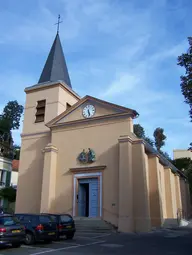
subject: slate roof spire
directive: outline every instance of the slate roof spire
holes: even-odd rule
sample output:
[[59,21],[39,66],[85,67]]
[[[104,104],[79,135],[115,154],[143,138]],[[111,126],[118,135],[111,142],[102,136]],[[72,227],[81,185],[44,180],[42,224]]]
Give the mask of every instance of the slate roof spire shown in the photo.
[[50,82],[54,82],[60,80],[65,82],[65,84],[72,88],[70,79],[64,55],[58,31],[57,32],[57,33],[54,41],[50,51],[44,67],[39,80],[38,83]]

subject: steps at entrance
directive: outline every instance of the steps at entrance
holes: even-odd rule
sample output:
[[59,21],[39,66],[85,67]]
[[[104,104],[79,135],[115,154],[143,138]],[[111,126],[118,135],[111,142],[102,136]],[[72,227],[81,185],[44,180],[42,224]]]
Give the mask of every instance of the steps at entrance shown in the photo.
[[113,226],[103,220],[99,218],[95,218],[79,217],[74,217],[76,227],[76,231],[79,232],[85,232],[92,233],[90,232],[99,233],[111,233],[115,230]]

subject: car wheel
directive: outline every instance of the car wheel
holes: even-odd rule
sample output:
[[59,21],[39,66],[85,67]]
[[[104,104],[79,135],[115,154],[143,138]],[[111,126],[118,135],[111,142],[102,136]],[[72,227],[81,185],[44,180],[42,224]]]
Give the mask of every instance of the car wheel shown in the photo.
[[12,247],[15,248],[19,248],[21,245],[21,243],[12,243]]
[[31,233],[26,233],[25,237],[25,241],[24,241],[26,245],[29,245],[34,244],[35,240],[34,235]]
[[65,237],[68,239],[73,239],[74,235],[74,233],[70,234],[69,234]]

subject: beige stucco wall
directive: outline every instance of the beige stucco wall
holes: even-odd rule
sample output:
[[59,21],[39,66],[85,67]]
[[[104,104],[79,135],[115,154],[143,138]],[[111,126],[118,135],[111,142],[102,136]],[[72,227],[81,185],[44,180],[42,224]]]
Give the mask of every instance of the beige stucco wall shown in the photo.
[[192,151],[188,150],[174,150],[173,153],[173,157],[174,159],[183,158],[191,158],[192,160]]
[[[23,134],[39,132],[48,131],[49,129],[44,125],[54,118],[66,110],[66,103],[69,103],[71,105],[75,104],[78,100],[76,97],[69,93],[62,87],[58,84],[57,86],[50,86],[48,89],[44,90],[36,90],[29,92],[27,92],[26,97],[26,101],[24,115],[23,130]],[[46,100],[45,121],[41,123],[35,123],[35,115],[36,111],[37,101],[43,100],[45,99]]]
[[175,182],[176,196],[176,206],[177,210],[182,209],[181,193],[180,184],[180,176],[176,174],[175,177]]
[[151,229],[150,210],[150,202],[148,186],[148,165],[147,167],[148,161],[146,164],[145,159],[145,155],[144,144],[140,142],[138,143],[133,144],[132,151],[132,159],[133,165],[132,163],[133,171],[133,207],[134,223],[134,227],[135,231],[148,231]]
[[119,181],[117,185],[118,185],[118,204],[117,202],[118,210],[118,230],[121,231],[126,232],[130,232],[134,231],[134,225],[133,204],[133,180],[132,155],[132,143],[128,136],[121,136],[119,139]]
[[42,151],[49,142],[50,140],[50,133],[45,133],[44,135],[40,135],[25,137],[22,138],[19,169],[18,181],[17,192],[16,205],[16,209],[15,207],[17,213],[21,212],[26,213],[38,213],[40,210],[41,195],[42,183],[42,176],[44,164],[44,155]]
[[69,122],[69,121],[82,120],[84,119],[82,112],[84,107],[89,104],[90,104],[96,107],[94,108],[96,109],[94,117],[106,116],[106,115],[119,113],[123,112],[121,110],[116,108],[116,109],[100,103],[96,102],[92,100],[87,100],[86,102],[81,105],[76,109],[72,112],[71,112],[59,121],[58,122],[58,123]]
[[52,143],[58,150],[57,161],[56,194],[57,200],[53,204],[57,211],[64,212],[68,211],[72,212],[72,196],[73,192],[72,187],[72,174],[68,169],[82,166],[77,160],[78,155],[84,149],[92,148],[95,151],[97,160],[90,166],[94,166],[106,165],[106,168],[103,172],[103,209],[102,207],[103,214],[103,218],[117,225],[118,213],[118,181],[119,157],[118,150],[119,152],[118,142],[119,134],[124,134],[129,133],[128,125],[128,121],[123,120],[113,121],[111,121],[77,126],[53,131],[52,136]]
[[160,188],[161,192],[160,194],[162,202],[162,213],[163,219],[167,218],[166,202],[166,196],[165,181],[165,173],[163,165],[159,164],[159,170],[160,184]]
[[163,207],[162,200],[162,186],[160,178],[160,172],[159,170],[160,166],[158,157],[155,155],[149,155],[148,159],[149,165],[149,187],[150,205],[150,209],[151,225],[154,227],[158,227],[162,225],[163,221],[163,210],[162,205]]

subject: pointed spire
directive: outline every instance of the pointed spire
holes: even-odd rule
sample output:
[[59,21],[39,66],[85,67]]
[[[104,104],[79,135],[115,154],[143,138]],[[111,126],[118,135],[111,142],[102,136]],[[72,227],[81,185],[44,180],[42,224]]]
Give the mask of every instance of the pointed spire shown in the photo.
[[49,54],[42,72],[39,80],[38,83],[51,82],[57,81],[60,80],[65,82],[65,84],[72,88],[65,59],[63,52],[61,43],[59,35],[59,33],[57,33],[54,41]]

